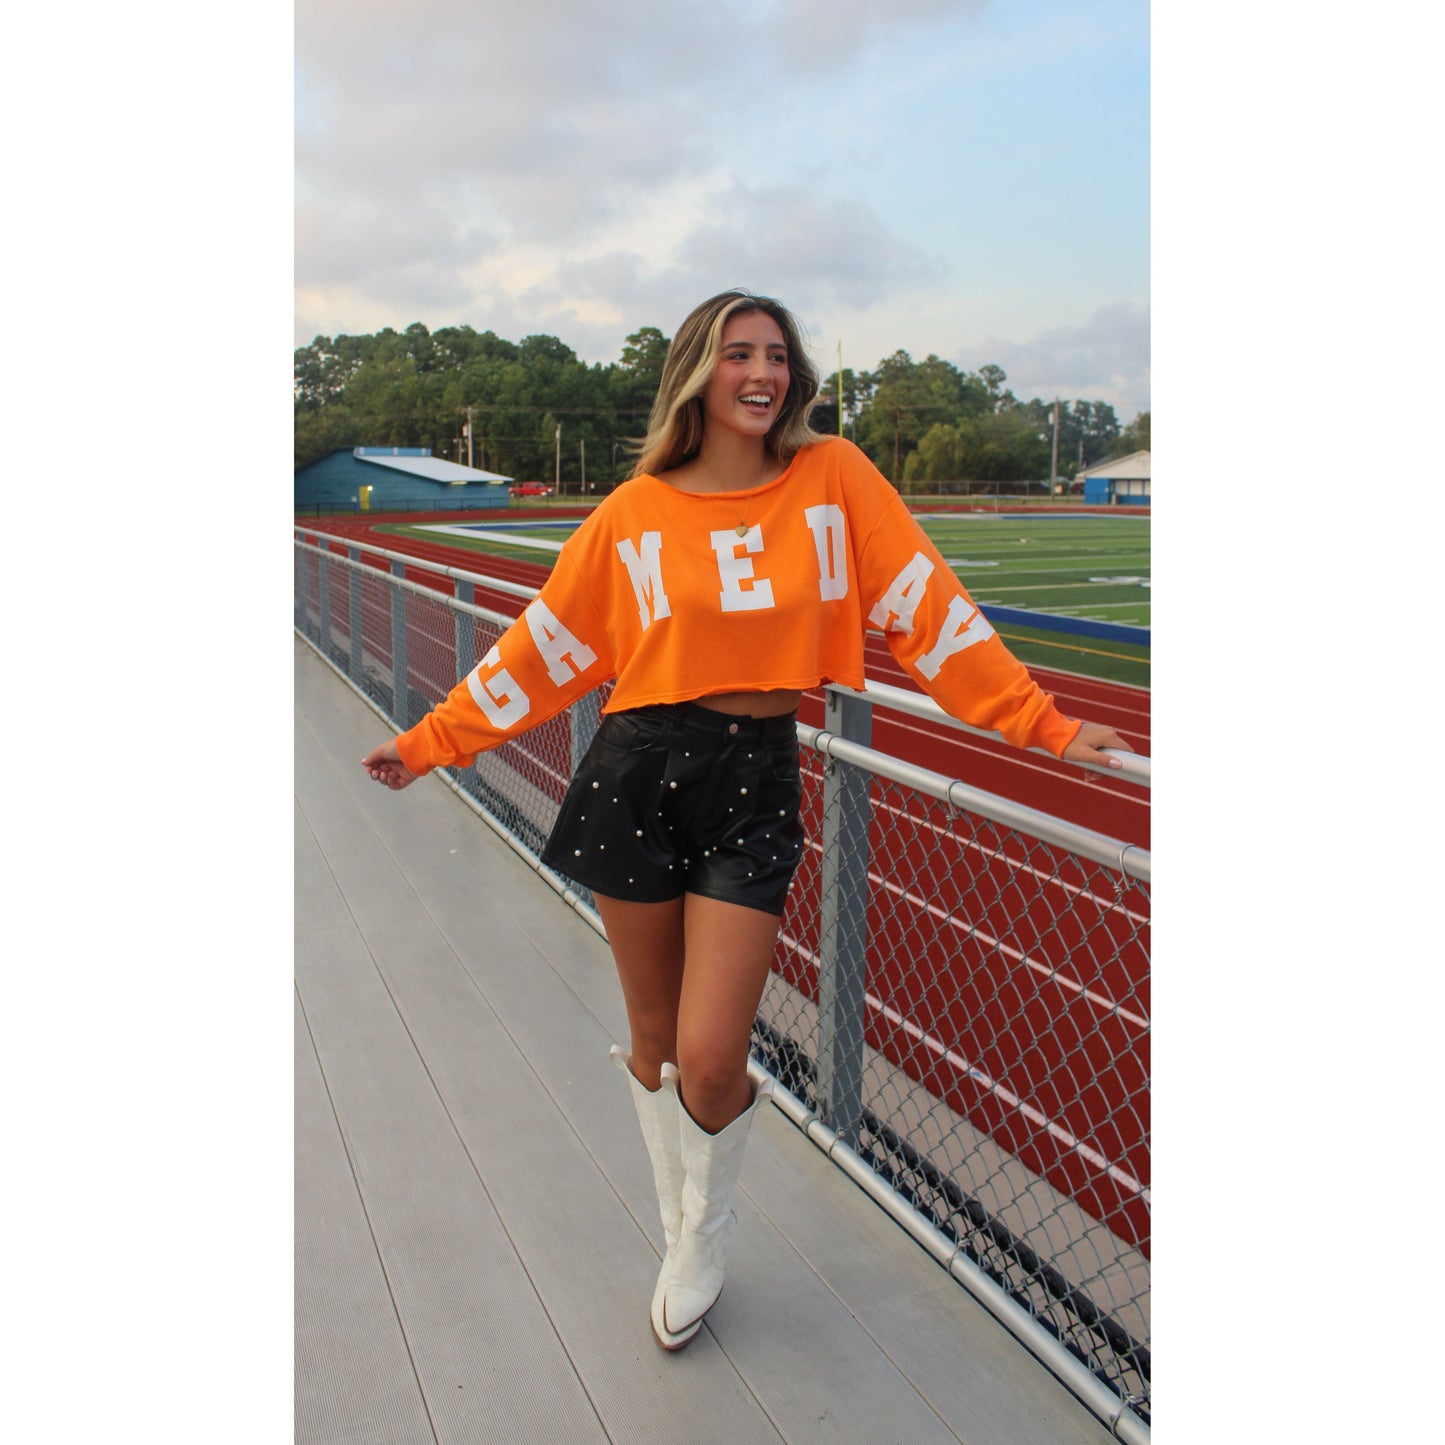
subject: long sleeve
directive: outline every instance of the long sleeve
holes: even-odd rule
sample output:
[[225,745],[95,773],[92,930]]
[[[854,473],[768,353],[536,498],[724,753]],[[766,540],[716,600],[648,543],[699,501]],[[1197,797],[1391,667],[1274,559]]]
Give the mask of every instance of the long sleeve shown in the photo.
[[950,714],[974,726],[997,732],[1017,747],[1041,747],[1059,757],[1078,732],[1082,723],[1064,717],[1022,664],[1009,651],[892,487],[879,477],[886,492],[860,548],[859,562],[861,601],[867,625],[883,634],[899,664]]
[[417,775],[444,766],[469,766],[478,754],[542,723],[615,674],[606,625],[566,547],[539,594],[471,672],[425,717],[396,741],[404,765]]

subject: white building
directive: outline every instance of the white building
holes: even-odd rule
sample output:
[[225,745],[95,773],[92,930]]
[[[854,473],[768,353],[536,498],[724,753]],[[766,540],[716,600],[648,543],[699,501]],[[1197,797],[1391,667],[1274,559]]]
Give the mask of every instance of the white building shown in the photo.
[[1074,479],[1084,483],[1084,499],[1086,503],[1131,505],[1148,505],[1150,500],[1150,451],[1142,450],[1121,457],[1111,458],[1079,471]]

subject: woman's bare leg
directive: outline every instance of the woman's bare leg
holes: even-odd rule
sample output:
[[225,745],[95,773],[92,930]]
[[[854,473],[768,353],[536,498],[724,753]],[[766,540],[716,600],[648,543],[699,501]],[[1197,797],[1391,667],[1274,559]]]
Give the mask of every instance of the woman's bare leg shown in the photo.
[[593,895],[615,960],[627,1010],[631,1037],[632,1072],[642,1086],[653,1092],[659,1087],[662,1062],[678,1062],[678,1013],[684,973],[684,902],[682,898],[662,903],[641,903]]
[[676,1018],[676,1053],[684,1105],[695,1122],[708,1133],[717,1133],[743,1112],[753,1098],[746,1071],[752,1027],[771,964],[781,919],[759,910],[690,894],[684,899],[683,932],[686,960]]

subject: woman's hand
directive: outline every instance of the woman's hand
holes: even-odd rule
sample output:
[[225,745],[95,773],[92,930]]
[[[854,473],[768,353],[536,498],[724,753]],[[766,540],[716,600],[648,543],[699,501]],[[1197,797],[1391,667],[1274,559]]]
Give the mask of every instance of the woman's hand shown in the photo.
[[1113,728],[1106,725],[1085,722],[1072,742],[1067,746],[1062,755],[1066,761],[1095,763],[1118,769],[1123,767],[1122,761],[1117,758],[1108,757],[1101,749],[1108,748],[1129,752],[1135,751]]
[[404,789],[418,777],[402,763],[394,739],[374,749],[361,760],[361,764],[371,778],[394,790]]

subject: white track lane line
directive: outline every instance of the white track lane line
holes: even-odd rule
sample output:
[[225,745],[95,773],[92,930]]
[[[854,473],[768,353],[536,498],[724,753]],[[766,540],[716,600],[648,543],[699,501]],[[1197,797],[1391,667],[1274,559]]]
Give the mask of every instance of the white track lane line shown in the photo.
[[1127,908],[1120,909],[1117,900],[1104,897],[1081,885],[1068,883],[1031,865],[1011,858],[1000,849],[987,847],[974,839],[965,839],[929,819],[923,819],[894,804],[882,804],[881,810],[912,825],[915,830],[926,829],[938,837],[948,836],[965,849],[975,851],[985,859],[1001,861],[1015,871],[1062,889],[1073,898],[1085,896],[1103,912],[1119,911],[1134,924],[1143,925],[1149,923],[1149,916]]
[[[940,906],[908,892],[899,884],[889,881],[871,869],[867,875],[871,884],[943,922],[957,932],[968,934],[1000,954],[1061,988],[1085,999],[1104,1017],[1115,1017],[1134,1026],[1141,1035],[1149,1031],[1149,1020],[1119,1004],[1107,996],[1060,972],[1056,965],[1033,958]],[[816,851],[821,857],[821,845],[810,844],[810,851]]]
[[[1066,1127],[1051,1120],[1035,1107],[1026,1103],[1010,1090],[994,1081],[987,1073],[973,1065],[914,1023],[887,1006],[873,994],[867,993],[864,998],[868,1006],[927,1048],[935,1055],[1038,1127],[1043,1129],[1064,1148],[1075,1153],[1097,1171],[1105,1174],[1124,1189],[1147,1203],[1151,1202],[1150,1189],[1120,1167],[1111,1163],[1099,1151],[1077,1139]],[[789,935],[780,935],[782,942],[797,954],[817,964],[817,957]]]

